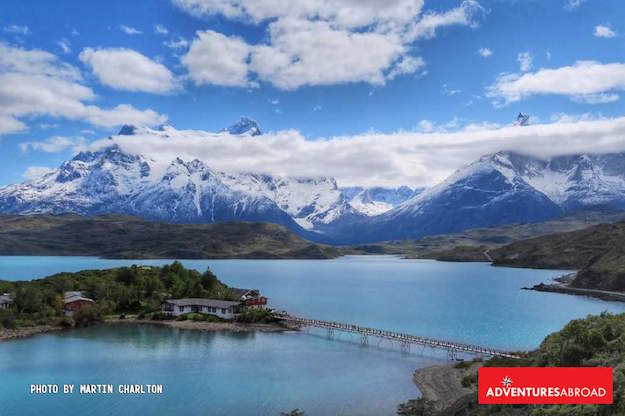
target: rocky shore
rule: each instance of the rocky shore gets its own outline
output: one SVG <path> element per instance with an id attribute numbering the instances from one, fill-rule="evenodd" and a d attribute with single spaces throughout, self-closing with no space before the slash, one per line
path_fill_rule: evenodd
<path id="1" fill-rule="evenodd" d="M 128 324 L 151 325 L 155 325 L 187 330 L 196 330 L 208 332 L 220 331 L 241 332 L 250 332 L 254 331 L 267 332 L 281 332 L 298 329 L 278 323 L 267 324 L 261 323 L 257 323 L 219 322 L 194 321 L 190 320 L 180 321 L 173 320 L 157 321 L 145 319 L 128 318 L 124 319 L 116 319 L 108 319 L 103 322 L 106 324 Z"/>
<path id="2" fill-rule="evenodd" d="M 250 332 L 254 331 L 267 332 L 279 332 L 295 330 L 299 328 L 277 323 L 268 324 L 260 323 L 215 322 L 194 321 L 190 320 L 184 321 L 156 321 L 145 319 L 138 319 L 130 317 L 125 319 L 113 318 L 104 320 L 102 324 L 155 325 L 186 330 L 195 330 L 209 332 L 219 331 L 242 332 Z M 27 337 L 53 331 L 63 330 L 67 328 L 61 326 L 43 325 L 28 327 L 23 327 L 12 329 L 4 328 L 0 328 L 0 341 Z"/>
<path id="3" fill-rule="evenodd" d="M 23 327 L 12 329 L 4 328 L 0 328 L 0 341 L 21 338 L 27 337 L 47 332 L 59 330 L 64 328 L 60 326 L 42 325 L 37 325 L 39 326 Z"/>

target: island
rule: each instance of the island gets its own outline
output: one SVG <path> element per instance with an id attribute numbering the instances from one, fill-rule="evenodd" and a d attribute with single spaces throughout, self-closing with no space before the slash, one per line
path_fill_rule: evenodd
<path id="1" fill-rule="evenodd" d="M 247 331 L 255 330 L 270 331 L 280 331 L 290 329 L 279 321 L 267 307 L 267 298 L 256 289 L 234 288 L 226 286 L 208 268 L 204 273 L 184 268 L 180 262 L 175 261 L 171 264 L 159 267 L 137 265 L 103 270 L 85 270 L 73 273 L 59 273 L 45 278 L 28 281 L 0 281 L 0 340 L 21 337 L 59 329 L 88 326 L 99 323 L 123 323 L 164 325 L 185 329 Z"/>

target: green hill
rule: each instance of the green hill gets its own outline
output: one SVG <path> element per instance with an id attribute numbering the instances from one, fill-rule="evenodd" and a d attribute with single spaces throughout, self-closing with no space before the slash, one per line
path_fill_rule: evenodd
<path id="1" fill-rule="evenodd" d="M 571 283 L 572 287 L 613 291 L 625 291 L 625 222 L 619 222 L 614 224 L 602 224 L 571 232 L 554 234 L 521 241 L 490 251 L 496 265 L 520 267 L 575 269 L 579 271 Z"/>
<path id="2" fill-rule="evenodd" d="M 133 217 L 115 215 L 84 217 L 72 214 L 58 215 L 0 216 L 0 255 L 89 255 L 110 258 L 191 258 L 200 259 L 235 258 L 257 258 L 262 259 L 285 258 L 325 259 L 340 256 L 339 251 L 331 247 L 315 244 L 300 238 L 281 226 L 267 223 L 228 222 L 211 224 L 174 224 L 151 222 Z"/>

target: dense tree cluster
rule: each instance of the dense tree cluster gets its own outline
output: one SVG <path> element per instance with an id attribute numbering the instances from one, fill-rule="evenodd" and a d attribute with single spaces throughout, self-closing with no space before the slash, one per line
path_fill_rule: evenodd
<path id="1" fill-rule="evenodd" d="M 159 310 L 162 302 L 168 298 L 199 297 L 233 300 L 233 296 L 225 285 L 208 269 L 203 274 L 195 270 L 187 269 L 178 261 L 162 267 L 134 266 L 102 270 L 86 270 L 74 273 L 61 273 L 41 279 L 15 282 L 0 281 L 0 293 L 12 293 L 14 297 L 14 304 L 11 309 L 0 313 L 0 325 L 7 326 L 38 324 L 54 324 L 64 317 L 64 304 L 63 293 L 67 291 L 82 291 L 84 295 L 94 300 L 96 305 L 88 313 L 98 315 L 118 313 L 143 313 Z"/>

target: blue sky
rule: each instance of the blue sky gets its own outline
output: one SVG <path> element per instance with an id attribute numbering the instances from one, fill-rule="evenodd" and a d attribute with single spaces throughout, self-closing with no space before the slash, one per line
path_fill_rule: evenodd
<path id="1" fill-rule="evenodd" d="M 564 114 L 579 118 L 620 118 L 623 114 L 621 94 L 625 86 L 625 21 L 625 3 L 618 0 L 521 0 L 439 1 L 395 0 L 387 2 L 319 1 L 313 9 L 303 1 L 292 1 L 290 7 L 277 7 L 276 0 L 242 1 L 183 0 L 165 1 L 112 1 L 103 2 L 65 1 L 5 1 L 0 12 L 0 42 L 5 56 L 0 59 L 0 172 L 0 185 L 20 181 L 28 167 L 55 167 L 83 145 L 116 132 L 124 121 L 155 125 L 166 122 L 180 129 L 218 130 L 245 114 L 257 120 L 264 131 L 296 130 L 307 140 L 403 131 L 427 133 L 456 132 L 473 125 L 504 126 L 512 122 L 519 110 L 531 114 L 533 124 L 550 123 Z M 318 54 L 323 49 L 332 49 L 336 53 Z"/>

